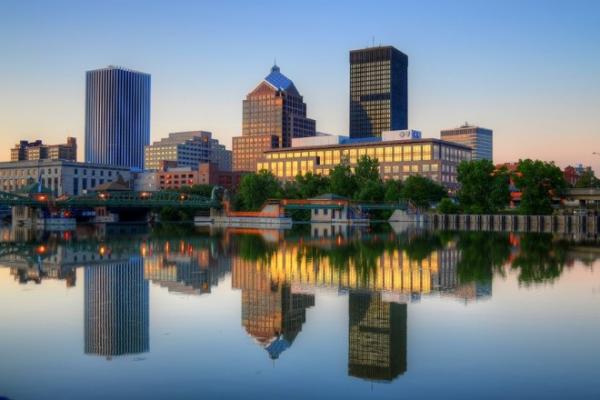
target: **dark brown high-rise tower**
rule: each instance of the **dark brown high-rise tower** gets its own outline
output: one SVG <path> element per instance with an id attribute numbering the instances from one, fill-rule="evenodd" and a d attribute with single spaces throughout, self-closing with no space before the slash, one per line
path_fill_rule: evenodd
<path id="1" fill-rule="evenodd" d="M 391 46 L 380 47 L 382 46 L 350 51 L 350 138 L 361 137 L 380 136 L 383 131 L 408 129 L 408 107 L 407 78 L 408 56 Z"/>

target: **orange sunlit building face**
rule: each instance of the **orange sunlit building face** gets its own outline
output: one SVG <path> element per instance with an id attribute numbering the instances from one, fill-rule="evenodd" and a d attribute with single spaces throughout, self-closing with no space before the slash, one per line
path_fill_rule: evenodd
<path id="1" fill-rule="evenodd" d="M 291 80 L 281 73 L 279 67 L 274 65 L 271 72 L 254 90 L 249 93 L 243 103 L 242 137 L 233 137 L 233 171 L 254 171 L 256 167 L 256 162 L 264 151 L 274 148 L 291 146 L 292 137 L 299 137 L 314 136 L 316 132 L 316 125 L 314 120 L 307 118 L 306 106 L 302 97 Z"/>

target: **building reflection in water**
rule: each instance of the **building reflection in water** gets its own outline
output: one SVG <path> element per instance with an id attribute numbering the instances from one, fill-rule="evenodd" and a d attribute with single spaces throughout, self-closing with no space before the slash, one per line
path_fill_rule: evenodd
<path id="1" fill-rule="evenodd" d="M 271 359 L 278 359 L 280 354 L 291 346 L 306 320 L 306 309 L 315 305 L 314 295 L 296 292 L 289 283 L 278 283 L 271 280 L 266 270 L 257 269 L 254 263 L 245 261 L 236 257 L 233 266 L 232 286 L 236 289 L 242 289 L 242 324 L 246 330 L 268 353 Z"/>
<path id="2" fill-rule="evenodd" d="M 84 349 L 86 354 L 98 355 L 110 358 L 123 355 L 144 353 L 149 351 L 149 290 L 148 283 L 144 278 L 143 262 L 142 258 L 135 256 L 128 259 L 97 263 L 84 267 Z"/>
<path id="3" fill-rule="evenodd" d="M 193 295 L 198 295 L 210 293 L 212 287 L 217 285 L 231 270 L 231 257 L 224 255 L 217 246 L 210 246 L 216 242 L 198 242 L 190 240 L 176 243 L 164 242 L 160 248 L 144 245 L 142 249 L 142 254 L 147 254 L 144 258 L 144 274 L 145 278 L 162 287 L 167 288 L 169 292 Z"/>
<path id="4" fill-rule="evenodd" d="M 407 302 L 417 301 L 424 295 L 435 295 L 454 298 L 467 302 L 491 296 L 491 285 L 475 282 L 459 283 L 457 269 L 460 253 L 453 243 L 425 251 L 411 251 L 401 246 L 382 246 L 380 242 L 349 242 L 338 235 L 330 238 L 319 236 L 295 241 L 283 240 L 269 244 L 258 238 L 240 240 L 240 248 L 233 252 L 232 273 L 232 287 L 242 290 L 242 324 L 250 335 L 269 352 L 270 358 L 278 358 L 282 351 L 290 347 L 305 322 L 307 308 L 315 304 L 314 294 L 308 294 L 316 288 L 329 289 L 348 294 L 349 306 L 348 375 L 363 379 L 375 381 L 391 381 L 407 371 Z"/>
<path id="5" fill-rule="evenodd" d="M 43 279 L 64 279 L 68 287 L 75 286 L 76 268 L 84 267 L 84 331 L 85 353 L 111 357 L 149 352 L 149 280 L 171 292 L 198 295 L 208 293 L 231 272 L 232 288 L 241 290 L 242 311 L 241 324 L 272 359 L 277 359 L 293 344 L 307 319 L 307 310 L 315 305 L 315 290 L 329 290 L 348 295 L 349 307 L 348 374 L 365 380 L 391 381 L 407 371 L 407 305 L 429 295 L 468 302 L 491 297 L 493 275 L 507 268 L 518 268 L 520 283 L 553 282 L 574 259 L 595 259 L 597 252 L 574 253 L 575 248 L 542 235 L 524 235 L 512 236 L 484 233 L 458 235 L 442 240 L 436 235 L 416 233 L 390 234 L 365 234 L 359 230 L 328 228 L 311 227 L 309 235 L 286 236 L 279 231 L 230 231 L 221 236 L 179 235 L 182 239 L 158 239 L 143 233 L 117 237 L 93 230 L 85 234 L 57 233 L 31 234 L 17 230 L 2 233 L 4 241 L 0 243 L 0 265 L 9 267 L 13 276 L 21 283 L 33 282 L 41 283 Z M 30 243 L 21 242 L 22 237 L 30 238 Z"/>
<path id="6" fill-rule="evenodd" d="M 10 268 L 10 274 L 20 283 L 25 284 L 29 282 L 34 282 L 40 285 L 44 279 L 60 280 L 64 280 L 68 288 L 74 287 L 76 283 L 76 269 L 78 264 L 74 263 L 70 256 L 71 254 L 64 245 L 48 244 L 41 244 L 33 245 L 14 242 L 12 243 L 6 243 L 0 250 L 0 263 L 4 266 Z"/>
<path id="7" fill-rule="evenodd" d="M 348 375 L 369 380 L 390 381 L 394 379 L 405 372 L 407 368 L 407 303 L 388 302 L 384 300 L 381 293 L 374 293 L 350 291 L 349 296 L 349 336 L 348 359 Z"/>
<path id="8" fill-rule="evenodd" d="M 452 247 L 432 251 L 418 259 L 413 258 L 404 250 L 396 248 L 368 253 L 363 249 L 351 248 L 339 251 L 339 247 L 331 249 L 324 248 L 322 243 L 313 247 L 297 242 L 280 242 L 268 256 L 251 263 L 258 273 L 266 274 L 271 282 L 278 284 L 288 283 L 307 290 L 319 287 L 340 290 L 367 290 L 377 292 L 387 292 L 407 301 L 418 299 L 422 295 L 441 293 L 448 295 L 455 295 L 462 299 L 464 295 L 474 300 L 478 296 L 486 296 L 492 294 L 481 291 L 464 291 L 459 283 L 457 273 L 458 250 Z M 366 242 L 365 249 L 370 246 Z"/>

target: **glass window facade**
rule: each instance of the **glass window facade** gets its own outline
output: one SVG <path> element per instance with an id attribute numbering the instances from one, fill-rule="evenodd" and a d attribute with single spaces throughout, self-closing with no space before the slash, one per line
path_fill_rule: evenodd
<path id="1" fill-rule="evenodd" d="M 101 69 L 86 72 L 85 140 L 85 162 L 105 164 L 143 169 L 144 165 L 144 147 L 150 143 L 150 88 L 151 78 L 149 74 L 111 66 Z"/>
<path id="2" fill-rule="evenodd" d="M 456 181 L 456 167 L 462 160 L 471 160 L 471 150 L 467 147 L 434 139 L 424 139 L 416 141 L 388 141 L 363 144 L 357 143 L 298 149 L 292 148 L 266 151 L 256 164 L 256 171 L 265 170 L 272 172 L 275 176 L 282 180 L 292 180 L 299 174 L 303 175 L 309 172 L 326 176 L 330 174 L 331 170 L 343 160 L 349 163 L 350 167 L 354 168 L 360 156 L 365 155 L 378 159 L 380 166 L 380 173 L 383 179 L 404 179 L 411 175 L 422 175 L 442 183 L 450 190 L 457 188 Z"/>
<path id="3" fill-rule="evenodd" d="M 475 126 L 470 126 L 466 124 L 458 128 L 443 130 L 441 132 L 441 139 L 444 140 L 465 145 L 473 149 L 473 159 L 476 160 L 487 159 L 493 162 L 493 132 L 492 130 Z"/>
<path id="4" fill-rule="evenodd" d="M 350 137 L 358 137 L 381 136 L 382 131 L 408 129 L 408 124 L 407 73 L 408 57 L 394 47 L 386 46 L 350 51 Z"/>
<path id="5" fill-rule="evenodd" d="M 290 147 L 292 138 L 314 136 L 316 132 L 316 125 L 315 121 L 307 117 L 307 109 L 302 97 L 291 80 L 281 74 L 279 67 L 275 65 L 268 76 L 251 92 L 247 96 L 243 103 L 242 137 L 234 137 L 233 146 L 233 169 L 237 171 L 254 171 L 256 167 L 256 162 L 264 150 L 276 147 Z M 276 140 L 271 138 L 276 136 Z"/>
<path id="6" fill-rule="evenodd" d="M 150 170 L 158 170 L 162 161 L 175 161 L 179 167 L 195 167 L 200 163 L 213 163 L 218 165 L 220 170 L 225 171 L 231 171 L 232 165 L 232 156 L 231 151 L 225 149 L 225 145 L 219 144 L 218 140 L 212 138 L 212 133 L 207 131 L 191 131 L 187 132 L 182 132 L 170 133 L 168 137 L 155 142 L 151 145 L 145 147 L 145 169 Z"/>

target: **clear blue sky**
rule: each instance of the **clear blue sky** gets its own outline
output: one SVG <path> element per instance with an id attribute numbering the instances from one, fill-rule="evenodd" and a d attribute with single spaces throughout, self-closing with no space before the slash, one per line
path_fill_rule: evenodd
<path id="1" fill-rule="evenodd" d="M 438 137 L 441 128 L 454 127 L 466 121 L 495 130 L 495 162 L 510 161 L 525 157 L 553 160 L 562 165 L 581 162 L 600 170 L 600 157 L 591 156 L 592 151 L 600 151 L 600 1 L 293 1 L 26 1 L 0 0 L 0 150 L 0 159 L 8 158 L 8 147 L 21 138 L 59 142 L 68 134 L 79 138 L 83 149 L 84 111 L 84 71 L 112 64 L 141 70 L 152 74 L 152 140 L 175 130 L 209 129 L 229 147 L 233 136 L 240 134 L 242 99 L 268 73 L 275 57 L 282 72 L 293 80 L 307 102 L 309 116 L 316 119 L 319 131 L 344 134 L 348 126 L 348 50 L 372 44 L 393 45 L 409 55 L 409 125 L 429 137 Z"/>

